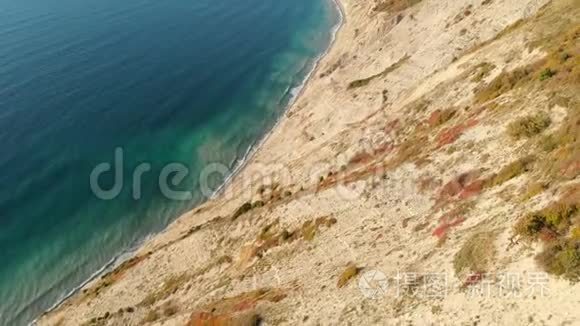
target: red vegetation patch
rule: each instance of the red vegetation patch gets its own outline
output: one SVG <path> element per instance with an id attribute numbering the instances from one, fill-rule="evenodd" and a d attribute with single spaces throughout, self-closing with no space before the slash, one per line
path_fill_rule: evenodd
<path id="1" fill-rule="evenodd" d="M 365 152 L 360 152 L 356 154 L 350 159 L 349 164 L 360 164 L 369 162 L 372 158 L 372 157 L 369 153 Z"/>
<path id="2" fill-rule="evenodd" d="M 578 184 L 570 186 L 563 191 L 563 194 L 561 200 L 564 203 L 572 204 L 576 203 L 580 203 L 580 184 Z"/>
<path id="3" fill-rule="evenodd" d="M 373 153 L 374 155 L 378 155 L 388 153 L 392 151 L 395 147 L 392 143 L 388 142 L 383 144 L 374 149 Z"/>
<path id="4" fill-rule="evenodd" d="M 437 141 L 438 147 L 442 147 L 449 144 L 453 143 L 468 129 L 478 124 L 478 119 L 471 119 L 466 122 L 455 126 L 450 128 L 444 129 L 437 137 Z"/>
<path id="5" fill-rule="evenodd" d="M 395 133 L 399 129 L 401 124 L 399 119 L 393 119 L 395 120 L 388 121 L 383 129 L 383 131 L 387 134 Z"/>
<path id="6" fill-rule="evenodd" d="M 444 185 L 440 191 L 439 197 L 443 199 L 444 197 L 445 199 L 454 197 L 460 193 L 464 187 L 466 182 L 465 179 L 468 178 L 468 174 L 463 174 L 453 179 Z"/>
<path id="7" fill-rule="evenodd" d="M 438 237 L 439 239 L 443 239 L 446 238 L 448 232 L 451 228 L 459 225 L 466 220 L 462 217 L 454 217 L 450 219 L 446 218 L 442 219 L 441 223 L 439 225 L 432 233 L 432 235 Z"/>
<path id="8" fill-rule="evenodd" d="M 384 142 L 371 149 L 368 151 L 364 151 L 356 153 L 349 161 L 349 164 L 363 164 L 371 162 L 377 156 L 391 152 L 395 147 L 392 142 Z"/>
<path id="9" fill-rule="evenodd" d="M 484 180 L 476 180 L 466 185 L 460 193 L 459 195 L 459 199 L 467 199 L 480 194 L 483 189 L 484 185 Z"/>
<path id="10" fill-rule="evenodd" d="M 229 314 L 214 314 L 206 312 L 198 312 L 192 314 L 189 321 L 185 326 L 220 326 L 243 325 L 256 325 L 259 319 L 259 318 L 255 313 Z"/>
<path id="11" fill-rule="evenodd" d="M 346 186 L 354 182 L 373 176 L 383 176 L 388 169 L 387 168 L 388 166 L 383 162 L 376 162 L 365 166 L 342 173 L 342 172 L 337 175 L 336 178 L 328 178 L 319 184 L 317 191 L 321 191 L 329 188 L 339 184 Z"/>
<path id="12" fill-rule="evenodd" d="M 454 117 L 456 113 L 455 109 L 450 109 L 442 110 L 438 109 L 433 112 L 432 112 L 427 121 L 427 124 L 431 127 L 436 127 L 441 125 L 445 123 Z"/>
<path id="13" fill-rule="evenodd" d="M 276 303 L 286 298 L 286 294 L 278 289 L 261 289 L 256 291 L 246 292 L 234 297 L 226 298 L 222 299 L 211 304 L 204 308 L 203 311 L 197 311 L 192 313 L 187 326 L 213 326 L 248 325 L 255 325 L 259 319 L 258 315 L 254 311 L 259 302 L 267 302 Z"/>
<path id="14" fill-rule="evenodd" d="M 562 176 L 568 179 L 572 179 L 579 175 L 580 173 L 580 159 L 576 160 L 574 160 L 563 165 L 562 169 L 561 167 L 561 172 Z"/>
<path id="15" fill-rule="evenodd" d="M 439 193 L 439 203 L 443 202 L 448 201 L 457 197 L 460 199 L 467 199 L 480 194 L 483 189 L 484 185 L 484 181 L 476 178 L 480 175 L 477 171 L 473 171 L 469 172 L 463 173 L 451 180 L 442 187 Z"/>
<path id="16" fill-rule="evenodd" d="M 388 132 L 396 130 L 399 127 L 400 123 L 399 119 L 395 119 L 387 123 L 385 130 L 386 131 Z"/>
<path id="17" fill-rule="evenodd" d="M 436 111 L 432 112 L 427 121 L 430 126 L 432 127 L 438 125 L 440 120 L 441 120 L 442 115 L 442 111 L 440 110 L 434 110 Z"/>
<path id="18" fill-rule="evenodd" d="M 439 147 L 441 147 L 452 143 L 456 141 L 462 134 L 465 129 L 462 125 L 459 125 L 442 131 L 437 138 L 437 143 Z"/>
<path id="19" fill-rule="evenodd" d="M 467 287 L 475 285 L 481 282 L 484 278 L 485 274 L 481 272 L 478 272 L 468 275 L 466 279 L 462 285 L 462 288 L 467 288 Z"/>
<path id="20" fill-rule="evenodd" d="M 556 241 L 558 238 L 558 233 L 547 227 L 543 227 L 539 232 L 538 237 L 542 242 L 549 243 Z"/>

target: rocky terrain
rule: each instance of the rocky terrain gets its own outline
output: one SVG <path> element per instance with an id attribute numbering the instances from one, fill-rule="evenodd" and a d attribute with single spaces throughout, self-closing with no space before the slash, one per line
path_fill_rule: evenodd
<path id="1" fill-rule="evenodd" d="M 57 309 L 40 318 L 39 325 L 344 325 L 572 325 L 580 322 L 580 211 L 580 0 L 377 0 L 340 0 L 345 20 L 330 51 L 321 61 L 304 90 L 248 164 L 221 195 L 178 219 L 164 232 L 149 241 L 131 259 L 91 283 Z"/>

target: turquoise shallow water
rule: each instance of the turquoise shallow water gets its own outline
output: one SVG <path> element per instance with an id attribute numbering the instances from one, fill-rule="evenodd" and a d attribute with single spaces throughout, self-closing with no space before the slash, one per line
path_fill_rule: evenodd
<path id="1" fill-rule="evenodd" d="M 232 167 L 271 127 L 284 109 L 293 92 L 302 82 L 317 58 L 329 45 L 332 27 L 337 24 L 337 10 L 328 0 L 221 0 L 124 0 L 0 0 L 0 142 L 3 146 L 0 161 L 0 325 L 24 325 L 56 303 L 123 252 L 131 249 L 150 234 L 160 231 L 175 218 L 205 199 L 198 191 L 198 172 L 209 163 L 220 162 Z M 124 188 L 114 200 L 100 200 L 91 191 L 89 177 L 94 167 L 103 162 L 113 162 L 116 147 L 124 150 Z M 162 195 L 157 179 L 163 167 L 172 162 L 179 162 L 191 172 L 174 190 L 193 190 L 193 198 L 183 201 L 169 200 Z M 151 164 L 151 171 L 142 177 L 141 200 L 134 200 L 131 186 L 133 169 L 142 162 Z M 113 184 L 113 174 L 106 174 L 100 179 L 103 187 Z M 216 186 L 224 180 L 218 178 L 213 181 Z"/>

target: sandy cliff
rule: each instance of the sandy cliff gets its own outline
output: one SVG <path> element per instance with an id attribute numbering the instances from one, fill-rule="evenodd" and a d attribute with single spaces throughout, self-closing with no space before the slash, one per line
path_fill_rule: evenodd
<path id="1" fill-rule="evenodd" d="M 178 219 L 170 228 L 147 243 L 135 257 L 93 283 L 39 321 L 41 325 L 252 325 L 258 320 L 270 325 L 401 324 L 510 324 L 580 324 L 580 288 L 573 282 L 580 274 L 580 4 L 579 0 L 485 0 L 463 1 L 439 0 L 341 0 L 346 19 L 332 48 L 323 59 L 301 95 L 257 153 L 222 195 Z"/>

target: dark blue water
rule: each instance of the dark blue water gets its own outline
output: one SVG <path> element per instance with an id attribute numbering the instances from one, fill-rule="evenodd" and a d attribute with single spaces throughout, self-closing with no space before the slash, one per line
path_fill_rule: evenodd
<path id="1" fill-rule="evenodd" d="M 329 45 L 332 27 L 337 23 L 337 10 L 326 0 L 41 0 L 0 0 L 0 223 L 0 325 L 26 324 L 57 302 L 117 256 L 150 234 L 162 230 L 172 219 L 206 199 L 198 190 L 198 173 L 209 162 L 222 162 L 231 167 L 271 127 L 290 99 L 290 91 L 301 83 L 316 59 Z M 91 190 L 89 177 L 94 167 L 103 162 L 113 163 L 115 150 L 123 148 L 124 188 L 114 200 L 100 200 Z M 167 199 L 161 191 L 157 179 L 162 168 L 170 162 L 178 162 L 190 170 L 188 177 L 172 189 L 192 191 L 192 198 L 181 201 Z M 141 199 L 135 201 L 132 186 L 134 168 L 145 161 L 152 167 L 142 178 Z M 113 173 L 107 173 L 99 179 L 103 188 L 113 185 Z M 215 176 L 213 186 L 224 180 Z"/>

